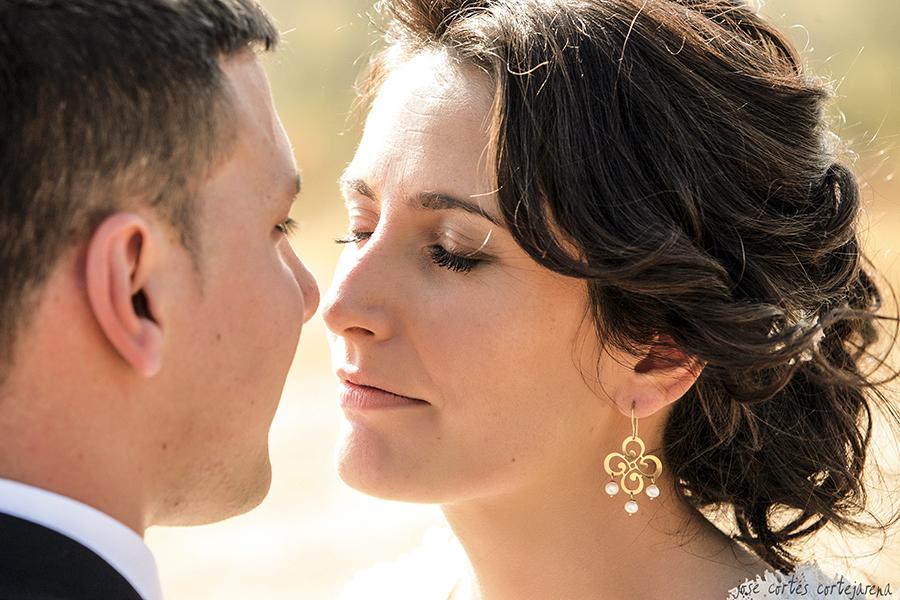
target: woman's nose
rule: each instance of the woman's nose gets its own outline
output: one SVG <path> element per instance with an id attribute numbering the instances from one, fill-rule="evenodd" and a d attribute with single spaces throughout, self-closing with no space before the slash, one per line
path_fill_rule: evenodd
<path id="1" fill-rule="evenodd" d="M 383 339 L 390 336 L 391 325 L 389 316 L 392 304 L 391 296 L 399 291 L 392 279 L 388 267 L 390 262 L 378 248 L 368 248 L 364 254 L 346 252 L 341 258 L 331 286 L 327 292 L 323 304 L 323 320 L 330 331 L 339 336 L 347 338 L 372 339 Z"/>

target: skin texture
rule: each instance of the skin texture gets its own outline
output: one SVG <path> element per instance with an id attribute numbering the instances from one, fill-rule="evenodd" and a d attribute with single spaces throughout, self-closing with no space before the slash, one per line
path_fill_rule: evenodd
<path id="1" fill-rule="evenodd" d="M 32 484 L 80 500 L 116 518 L 140 534 L 153 524 L 195 524 L 216 521 L 248 510 L 260 502 L 269 488 L 268 432 L 303 325 L 316 310 L 320 296 L 314 280 L 292 250 L 283 228 L 299 182 L 289 142 L 274 109 L 266 77 L 254 54 L 245 52 L 223 60 L 222 67 L 231 90 L 237 135 L 231 152 L 199 187 L 197 225 L 197 263 L 180 242 L 177 232 L 140 203 L 103 221 L 90 238 L 73 246 L 58 263 L 38 297 L 36 314 L 20 340 L 14 369 L 0 397 L 0 476 Z M 137 293 L 145 297 L 148 310 L 135 310 Z"/>
<path id="2" fill-rule="evenodd" d="M 492 87 L 484 73 L 456 63 L 442 53 L 421 53 L 392 71 L 373 104 L 359 148 L 343 179 L 350 231 L 357 238 L 343 253 L 335 279 L 323 302 L 323 315 L 331 333 L 334 366 L 339 377 L 423 401 L 393 409 L 344 408 L 346 422 L 338 453 L 339 474 L 350 486 L 379 497 L 440 504 L 473 565 L 469 585 L 457 595 L 490 599 L 571 598 L 652 598 L 720 597 L 760 565 L 675 499 L 664 467 L 660 499 L 638 498 L 640 513 L 629 518 L 623 509 L 626 496 L 607 497 L 602 461 L 631 432 L 630 411 L 633 405 L 648 452 L 659 453 L 662 428 L 670 408 L 690 387 L 703 368 L 684 356 L 679 367 L 662 369 L 657 345 L 636 358 L 602 345 L 586 315 L 587 295 L 583 282 L 553 273 L 532 262 L 503 227 L 468 211 L 422 208 L 422 193 L 443 194 L 467 200 L 489 215 L 498 216 L 487 152 Z M 481 260 L 469 273 L 450 270 L 434 261 L 435 245 L 455 254 L 480 254 Z M 690 580 L 675 575 L 692 572 Z"/>

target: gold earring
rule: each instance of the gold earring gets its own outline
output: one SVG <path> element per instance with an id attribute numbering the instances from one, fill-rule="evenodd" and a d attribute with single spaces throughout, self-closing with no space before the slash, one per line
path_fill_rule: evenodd
<path id="1" fill-rule="evenodd" d="M 645 488 L 647 496 L 653 499 L 659 496 L 660 491 L 655 482 L 663 470 L 661 462 L 655 455 L 645 453 L 645 443 L 638 435 L 637 420 L 634 415 L 634 403 L 632 403 L 631 412 L 632 434 L 622 442 L 622 453 L 616 452 L 609 453 L 604 459 L 604 469 L 611 479 L 604 488 L 610 497 L 615 496 L 622 488 L 631 498 L 624 504 L 625 511 L 631 516 L 639 510 L 635 495 L 640 493 L 645 487 L 644 478 L 648 478 L 651 484 Z M 619 476 L 620 484 L 613 480 Z"/>

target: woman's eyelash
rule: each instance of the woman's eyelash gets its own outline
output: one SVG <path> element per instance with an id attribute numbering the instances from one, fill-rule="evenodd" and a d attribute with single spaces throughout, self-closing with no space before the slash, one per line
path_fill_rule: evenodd
<path id="1" fill-rule="evenodd" d="M 299 223 L 292 218 L 288 218 L 276 225 L 276 229 L 284 235 L 287 236 L 291 236 L 295 234 L 299 231 Z"/>
<path id="2" fill-rule="evenodd" d="M 372 236 L 372 232 L 353 231 L 344 238 L 340 238 L 333 240 L 338 244 L 347 244 L 358 243 L 362 241 L 366 240 Z"/>
<path id="3" fill-rule="evenodd" d="M 468 273 L 483 260 L 472 256 L 464 256 L 452 253 L 441 246 L 436 245 L 429 248 L 432 260 L 437 266 L 456 272 Z M 372 232 L 354 231 L 345 237 L 336 239 L 335 242 L 339 244 L 348 244 L 359 243 L 368 239 L 372 236 Z"/>
<path id="4" fill-rule="evenodd" d="M 441 246 L 432 246 L 430 250 L 433 262 L 439 266 L 457 272 L 468 273 L 482 261 L 477 258 L 463 256 L 451 253 Z"/>

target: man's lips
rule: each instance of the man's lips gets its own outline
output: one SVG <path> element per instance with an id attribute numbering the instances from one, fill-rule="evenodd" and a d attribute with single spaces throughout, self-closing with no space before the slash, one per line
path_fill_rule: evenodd
<path id="1" fill-rule="evenodd" d="M 376 387 L 357 384 L 343 378 L 339 391 L 339 403 L 342 408 L 359 409 L 377 409 L 398 408 L 416 406 L 428 406 L 427 402 L 393 393 Z"/>

